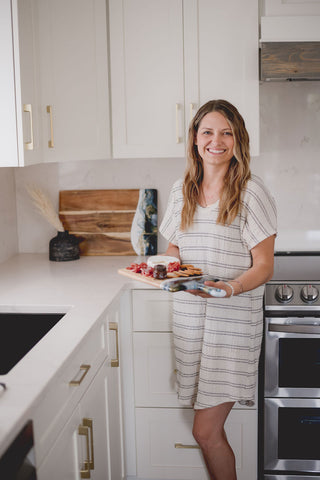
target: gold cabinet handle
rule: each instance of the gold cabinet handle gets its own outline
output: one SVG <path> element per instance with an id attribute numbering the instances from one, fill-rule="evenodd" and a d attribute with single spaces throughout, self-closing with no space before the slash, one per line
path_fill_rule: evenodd
<path id="1" fill-rule="evenodd" d="M 178 145 L 181 141 L 179 134 L 180 129 L 179 128 L 179 118 L 180 104 L 178 103 L 176 103 L 176 142 Z"/>
<path id="2" fill-rule="evenodd" d="M 48 140 L 48 147 L 50 148 L 54 148 L 54 144 L 53 127 L 53 122 L 52 107 L 51 105 L 47 105 L 46 109 L 48 114 L 49 114 L 50 122 L 50 140 Z"/>
<path id="3" fill-rule="evenodd" d="M 93 433 L 93 420 L 89 418 L 83 418 L 83 423 L 82 421 L 83 426 L 88 428 L 90 432 L 90 457 L 88 457 L 89 459 L 89 468 L 92 470 L 94 470 L 94 452 Z"/>
<path id="4" fill-rule="evenodd" d="M 30 142 L 25 142 L 24 145 L 25 149 L 28 150 L 33 150 L 34 148 L 34 144 L 33 125 L 32 104 L 24 104 L 23 106 L 23 110 L 25 113 L 29 113 L 30 119 Z"/>
<path id="5" fill-rule="evenodd" d="M 199 449 L 201 448 L 197 445 L 191 445 L 179 443 L 175 443 L 175 445 L 174 445 L 176 449 Z"/>
<path id="6" fill-rule="evenodd" d="M 91 367 L 90 365 L 82 364 L 80 367 L 80 371 L 83 371 L 82 375 L 79 380 L 76 380 L 74 379 L 69 382 L 70 387 L 71 386 L 79 386 L 82 382 L 84 378 L 87 374 L 89 370 Z"/>
<path id="7" fill-rule="evenodd" d="M 89 431 L 88 427 L 81 425 L 79 425 L 78 430 L 78 434 L 86 437 L 86 454 L 87 458 L 85 461 L 83 466 L 84 468 L 80 470 L 80 477 L 85 479 L 90 478 L 90 468 L 89 463 L 90 459 L 89 446 Z"/>
<path id="8" fill-rule="evenodd" d="M 191 121 L 192 120 L 194 115 L 193 114 L 194 109 L 196 108 L 196 104 L 190 103 L 189 107 L 190 109 L 190 123 Z"/>
<path id="9" fill-rule="evenodd" d="M 115 331 L 116 335 L 116 357 L 115 359 L 111 359 L 111 367 L 119 367 L 119 347 L 118 328 L 118 324 L 115 322 L 109 322 L 109 330 L 111 331 Z"/>

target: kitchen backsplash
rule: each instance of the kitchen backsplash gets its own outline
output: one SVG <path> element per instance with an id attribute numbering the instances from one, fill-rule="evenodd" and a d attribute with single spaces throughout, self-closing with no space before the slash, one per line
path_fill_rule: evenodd
<path id="1" fill-rule="evenodd" d="M 276 246 L 277 250 L 320 250 L 320 97 L 319 82 L 264 83 L 260 87 L 261 121 L 261 156 L 252 159 L 252 171 L 263 178 L 276 199 L 278 209 L 279 231 Z M 58 207 L 58 191 L 68 189 L 153 188 L 158 189 L 158 218 L 160 222 L 164 212 L 172 183 L 184 173 L 185 159 L 130 159 L 59 163 L 33 166 L 16 169 L 0 169 L 0 219 L 1 223 L 0 262 L 16 252 L 48 252 L 48 240 L 56 233 L 35 210 L 26 191 L 26 185 L 35 184 L 43 188 Z M 167 243 L 159 237 L 159 251 L 164 251 Z M 15 200 L 17 204 L 17 212 L 18 244 L 15 223 Z"/>

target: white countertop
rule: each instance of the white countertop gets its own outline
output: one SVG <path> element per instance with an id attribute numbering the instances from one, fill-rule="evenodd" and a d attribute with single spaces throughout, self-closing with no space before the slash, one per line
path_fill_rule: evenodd
<path id="1" fill-rule="evenodd" d="M 50 262 L 46 254 L 18 254 L 0 265 L 0 312 L 29 312 L 34 313 L 53 312 L 66 314 L 34 348 L 6 375 L 0 375 L 0 381 L 6 384 L 7 390 L 0 392 L 0 455 L 4 452 L 27 419 L 32 406 L 42 393 L 48 383 L 83 338 L 94 325 L 98 317 L 127 284 L 142 286 L 118 274 L 117 270 L 128 265 L 134 261 L 142 261 L 143 257 L 116 256 L 82 257 L 78 260 L 66 262 Z"/>

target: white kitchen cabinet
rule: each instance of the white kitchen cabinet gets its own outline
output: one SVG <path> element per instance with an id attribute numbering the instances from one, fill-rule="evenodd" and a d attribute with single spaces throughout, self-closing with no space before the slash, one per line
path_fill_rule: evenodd
<path id="1" fill-rule="evenodd" d="M 45 397 L 36 410 L 34 421 L 36 465 L 39 480 L 47 480 L 53 478 L 62 478 L 66 480 L 85 478 L 112 480 L 122 480 L 124 475 L 123 458 L 122 414 L 119 363 L 118 327 L 119 307 L 117 301 L 106 311 L 106 316 L 99 321 L 94 330 L 84 341 L 77 353 L 69 363 L 69 367 L 82 357 L 84 362 L 91 362 L 83 364 L 86 368 L 68 382 L 61 382 L 60 377 L 53 381 Z M 71 396 L 63 401 L 53 394 L 57 391 L 69 391 Z"/>
<path id="2" fill-rule="evenodd" d="M 110 140 L 108 74 L 107 16 L 105 0 L 41 0 L 38 4 L 39 26 L 39 36 L 41 40 L 39 47 L 39 56 L 41 76 L 41 122 L 44 145 L 44 161 L 62 162 L 67 161 L 107 159 L 110 155 Z"/>
<path id="3" fill-rule="evenodd" d="M 0 97 L 2 108 L 0 114 L 0 136 L 2 147 L 0 166 L 23 166 L 43 162 L 56 162 L 82 160 L 105 159 L 110 156 L 110 136 L 109 113 L 107 32 L 106 0 L 75 1 L 35 0 L 4 0 L 1 4 L 0 62 L 1 70 Z"/>
<path id="4" fill-rule="evenodd" d="M 0 9 L 1 26 L 0 31 L 0 62 L 1 68 L 0 93 L 1 106 L 0 117 L 0 135 L 2 150 L 0 166 L 22 166 L 40 162 L 42 157 L 42 150 L 39 119 L 40 111 L 39 97 L 38 40 L 38 25 L 36 5 L 36 0 L 3 0 Z"/>
<path id="5" fill-rule="evenodd" d="M 107 366 L 105 363 L 99 371 L 78 404 L 75 410 L 55 442 L 52 448 L 37 472 L 39 479 L 44 480 L 59 478 L 66 480 L 75 480 L 79 478 L 86 478 L 111 480 L 110 457 L 110 441 L 108 433 L 107 402 L 108 383 Z"/>
<path id="6" fill-rule="evenodd" d="M 137 440 L 137 463 L 138 467 L 137 474 L 138 478 L 181 480 L 208 480 L 209 476 L 206 471 L 201 453 L 192 435 L 193 413 L 192 409 L 138 408 L 136 412 Z M 256 417 L 251 411 L 241 410 L 232 410 L 227 419 L 225 427 L 229 442 L 235 454 L 236 460 L 237 480 L 257 480 L 256 444 L 257 440 L 256 423 Z"/>
<path id="7" fill-rule="evenodd" d="M 135 403 L 126 419 L 125 431 L 129 434 L 134 429 L 134 439 L 130 444 L 131 450 L 135 444 L 136 459 L 132 460 L 130 450 L 125 451 L 129 478 L 167 479 L 174 480 L 207 480 L 208 478 L 200 452 L 192 435 L 193 408 L 182 408 L 177 399 L 173 340 L 171 320 L 172 310 L 172 294 L 158 290 L 146 289 L 132 290 L 131 302 L 132 314 L 131 323 L 124 324 L 123 343 L 126 347 L 127 360 L 123 366 L 124 378 L 134 378 L 131 390 L 127 385 L 125 400 L 127 410 Z M 226 425 L 229 440 L 235 452 L 238 480 L 257 480 L 257 407 L 247 407 L 236 404 L 232 410 Z"/>
<path id="8" fill-rule="evenodd" d="M 237 106 L 245 119 L 251 137 L 251 153 L 257 155 L 259 151 L 259 90 L 258 67 L 258 3 L 253 0 L 223 2 L 208 0 L 168 0 L 160 2 L 156 0 L 144 0 L 124 1 L 110 0 L 110 47 L 113 153 L 114 157 L 183 157 L 185 153 L 187 127 L 196 110 L 200 105 L 213 98 L 225 98 Z M 226 24 L 231 34 L 226 33 Z"/>

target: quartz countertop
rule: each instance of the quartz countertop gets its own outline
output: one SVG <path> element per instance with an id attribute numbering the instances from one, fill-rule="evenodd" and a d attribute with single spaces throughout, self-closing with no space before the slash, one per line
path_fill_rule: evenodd
<path id="1" fill-rule="evenodd" d="M 88 333 L 105 309 L 129 284 L 145 288 L 149 287 L 117 274 L 117 270 L 126 266 L 133 262 L 141 262 L 145 257 L 114 256 L 94 257 L 82 257 L 78 260 L 66 262 L 50 262 L 46 254 L 18 254 L 0 265 L 0 312 L 65 313 L 65 315 L 35 347 L 6 375 L 0 375 L 0 382 L 5 383 L 7 390 L 0 389 L 0 455 L 5 451 L 31 413 L 32 407 L 39 398 L 47 385 L 68 358 L 84 336 Z"/>

